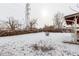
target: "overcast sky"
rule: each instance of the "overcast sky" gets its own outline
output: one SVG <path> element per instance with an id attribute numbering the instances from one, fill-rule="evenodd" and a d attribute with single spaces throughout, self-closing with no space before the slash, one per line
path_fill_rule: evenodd
<path id="1" fill-rule="evenodd" d="M 41 27 L 42 25 L 42 28 L 45 24 L 50 25 L 51 25 L 53 21 L 52 20 L 55 13 L 60 12 L 64 14 L 65 15 L 76 13 L 69 8 L 70 7 L 74 8 L 74 5 L 76 4 L 73 4 L 69 3 L 71 4 L 65 3 L 66 4 L 58 3 L 60 4 L 56 3 L 42 3 L 44 4 L 40 3 L 34 3 L 32 4 L 31 2 L 30 7 L 31 7 L 30 14 L 31 19 L 36 18 L 40 19 L 38 21 L 38 26 Z M 4 3 L 0 4 L 0 20 L 6 20 L 8 16 L 9 17 L 14 17 L 22 22 L 24 22 L 25 16 L 25 4 L 21 3 L 16 3 L 12 4 L 14 3 L 6 4 L 2 4 Z M 76 8 L 75 7 L 75 9 L 76 9 Z"/>

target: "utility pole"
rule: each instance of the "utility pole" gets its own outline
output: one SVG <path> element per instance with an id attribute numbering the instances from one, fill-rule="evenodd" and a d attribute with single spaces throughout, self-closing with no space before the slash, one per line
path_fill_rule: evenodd
<path id="1" fill-rule="evenodd" d="M 26 26 L 27 31 L 29 27 L 30 17 L 30 9 L 31 11 L 30 4 L 28 2 L 25 7 L 25 14 Z"/>

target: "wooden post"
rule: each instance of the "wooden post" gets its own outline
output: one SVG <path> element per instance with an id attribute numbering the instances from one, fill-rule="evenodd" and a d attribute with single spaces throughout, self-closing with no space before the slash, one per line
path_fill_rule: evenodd
<path id="1" fill-rule="evenodd" d="M 75 15 L 74 22 L 74 41 L 77 42 L 77 17 Z"/>

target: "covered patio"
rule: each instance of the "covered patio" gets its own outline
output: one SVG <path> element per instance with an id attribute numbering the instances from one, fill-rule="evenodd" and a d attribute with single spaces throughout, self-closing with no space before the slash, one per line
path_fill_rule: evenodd
<path id="1" fill-rule="evenodd" d="M 66 29 L 70 28 L 72 30 L 76 37 L 75 36 L 75 40 L 79 42 L 79 13 L 74 13 L 76 14 L 72 14 L 65 16 L 65 19 L 67 26 L 72 26 L 70 27 L 66 27 Z"/>

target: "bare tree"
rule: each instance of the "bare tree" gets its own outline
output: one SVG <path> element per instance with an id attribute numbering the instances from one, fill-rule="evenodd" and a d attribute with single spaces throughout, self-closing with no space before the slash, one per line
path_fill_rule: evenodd
<path id="1" fill-rule="evenodd" d="M 34 19 L 30 21 L 30 27 L 29 25 L 30 29 L 31 29 L 36 26 L 34 25 L 37 24 L 37 19 Z"/>
<path id="2" fill-rule="evenodd" d="M 54 19 L 54 24 L 55 28 L 62 29 L 65 23 L 64 17 L 62 13 L 59 12 L 55 14 Z"/>
<path id="3" fill-rule="evenodd" d="M 6 24 L 8 29 L 13 30 L 11 31 L 15 31 L 17 28 L 18 30 L 21 25 L 22 24 L 19 24 L 18 20 L 14 19 L 14 17 L 9 17 L 8 21 L 5 21 L 4 24 Z"/>
<path id="4" fill-rule="evenodd" d="M 70 6 L 68 7 L 73 11 L 79 13 L 79 4 L 75 4 L 77 5 L 73 6 L 77 8 L 74 8 Z"/>

